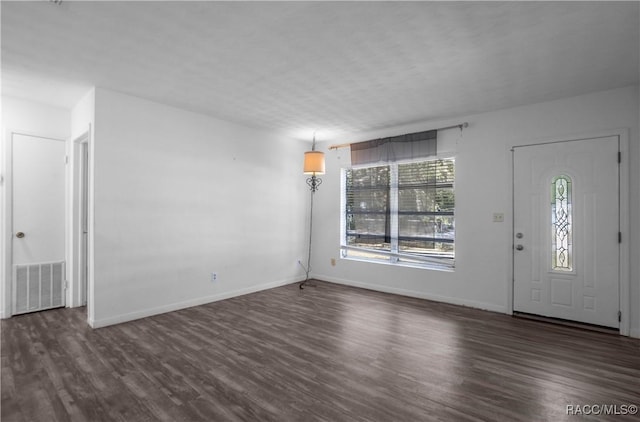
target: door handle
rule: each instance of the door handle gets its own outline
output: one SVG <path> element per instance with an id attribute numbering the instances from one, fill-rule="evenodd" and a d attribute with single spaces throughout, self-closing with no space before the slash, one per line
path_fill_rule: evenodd
<path id="1" fill-rule="evenodd" d="M 519 244 L 516 246 L 516 250 L 520 251 L 524 249 L 523 245 Z"/>
<path id="2" fill-rule="evenodd" d="M 22 232 L 17 232 L 16 235 L 17 238 L 24 238 L 25 236 L 26 235 Z"/>

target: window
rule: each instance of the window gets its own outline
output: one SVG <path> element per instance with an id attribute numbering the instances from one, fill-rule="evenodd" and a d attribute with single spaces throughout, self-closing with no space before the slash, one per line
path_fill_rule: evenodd
<path id="1" fill-rule="evenodd" d="M 342 256 L 379 262 L 386 262 L 437 268 L 452 268 L 454 264 L 455 229 L 454 159 L 436 159 L 409 163 L 394 163 L 380 166 L 345 169 L 343 177 L 343 219 Z"/>

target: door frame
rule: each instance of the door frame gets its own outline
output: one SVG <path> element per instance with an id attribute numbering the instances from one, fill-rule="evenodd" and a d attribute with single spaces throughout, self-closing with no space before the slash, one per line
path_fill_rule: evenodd
<path id="1" fill-rule="evenodd" d="M 88 303 L 88 292 L 89 276 L 88 272 L 83 275 L 84 269 L 89 266 L 88 238 L 86 254 L 82 247 L 83 243 L 83 200 L 87 203 L 86 217 L 89 230 L 89 202 L 88 197 L 90 188 L 89 177 L 90 130 L 73 139 L 69 144 L 68 156 L 70 156 L 68 170 L 68 186 L 69 192 L 67 206 L 66 252 L 68 265 L 69 294 L 68 301 L 69 307 L 83 306 Z M 84 164 L 83 148 L 87 148 L 87 156 Z M 82 183 L 86 183 L 86 199 Z M 83 172 L 83 165 L 86 165 L 86 176 Z"/>
<path id="2" fill-rule="evenodd" d="M 619 183 L 619 230 L 622 234 L 622 240 L 619 244 L 619 310 L 621 314 L 619 329 L 620 335 L 630 336 L 631 301 L 630 290 L 630 262 L 629 258 L 630 228 L 629 220 L 630 208 L 629 200 L 630 192 L 629 151 L 629 128 L 623 128 L 599 132 L 594 132 L 572 135 L 564 137 L 539 139 L 512 145 L 510 149 L 511 155 L 511 164 L 510 168 L 511 188 L 509 192 L 511 207 L 511 229 L 509 233 L 508 250 L 510 269 L 509 273 L 510 277 L 507 283 L 507 313 L 513 314 L 514 300 L 515 270 L 514 260 L 515 236 L 515 152 L 517 148 L 574 141 L 613 137 L 618 137 L 621 159 L 618 167 Z"/>
<path id="3" fill-rule="evenodd" d="M 94 264 L 93 235 L 94 208 L 93 203 L 93 157 L 92 126 L 88 124 L 86 132 L 75 138 L 67 140 L 32 132 L 7 128 L 0 140 L 1 159 L 0 164 L 0 187 L 4 188 L 0 195 L 0 319 L 12 317 L 13 304 L 12 299 L 13 270 L 12 266 L 13 252 L 12 247 L 13 233 L 12 229 L 13 215 L 13 150 L 12 146 L 14 134 L 65 141 L 67 161 L 65 173 L 65 261 L 67 288 L 65 294 L 66 307 L 82 306 L 85 299 L 87 307 L 87 321 L 91 326 L 93 305 L 93 268 Z M 87 224 L 88 228 L 87 247 L 87 277 L 84 289 L 79 285 L 81 278 L 73 267 L 73 263 L 79 264 L 81 251 L 78 239 L 81 222 L 80 205 L 82 198 L 78 191 L 81 174 L 81 159 L 82 143 L 86 143 L 88 151 L 87 162 Z"/>

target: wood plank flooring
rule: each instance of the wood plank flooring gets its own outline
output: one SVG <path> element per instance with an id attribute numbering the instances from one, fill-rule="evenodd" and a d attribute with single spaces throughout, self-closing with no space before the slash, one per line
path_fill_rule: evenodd
<path id="1" fill-rule="evenodd" d="M 1 324 L 1 422 L 18 421 L 408 421 L 540 421 L 583 420 L 566 414 L 566 406 L 595 404 L 640 405 L 640 340 L 514 318 L 505 315 L 320 282 L 301 291 L 296 284 L 96 330 L 87 327 L 85 309 L 61 309 L 14 317 Z M 638 420 L 638 416 L 590 416 L 587 420 Z"/>

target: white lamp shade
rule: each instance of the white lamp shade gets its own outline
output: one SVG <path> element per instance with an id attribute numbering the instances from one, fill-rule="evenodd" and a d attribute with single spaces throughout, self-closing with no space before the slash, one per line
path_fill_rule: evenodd
<path id="1" fill-rule="evenodd" d="M 306 151 L 304 158 L 304 174 L 325 174 L 325 164 L 324 153 L 319 151 Z"/>

